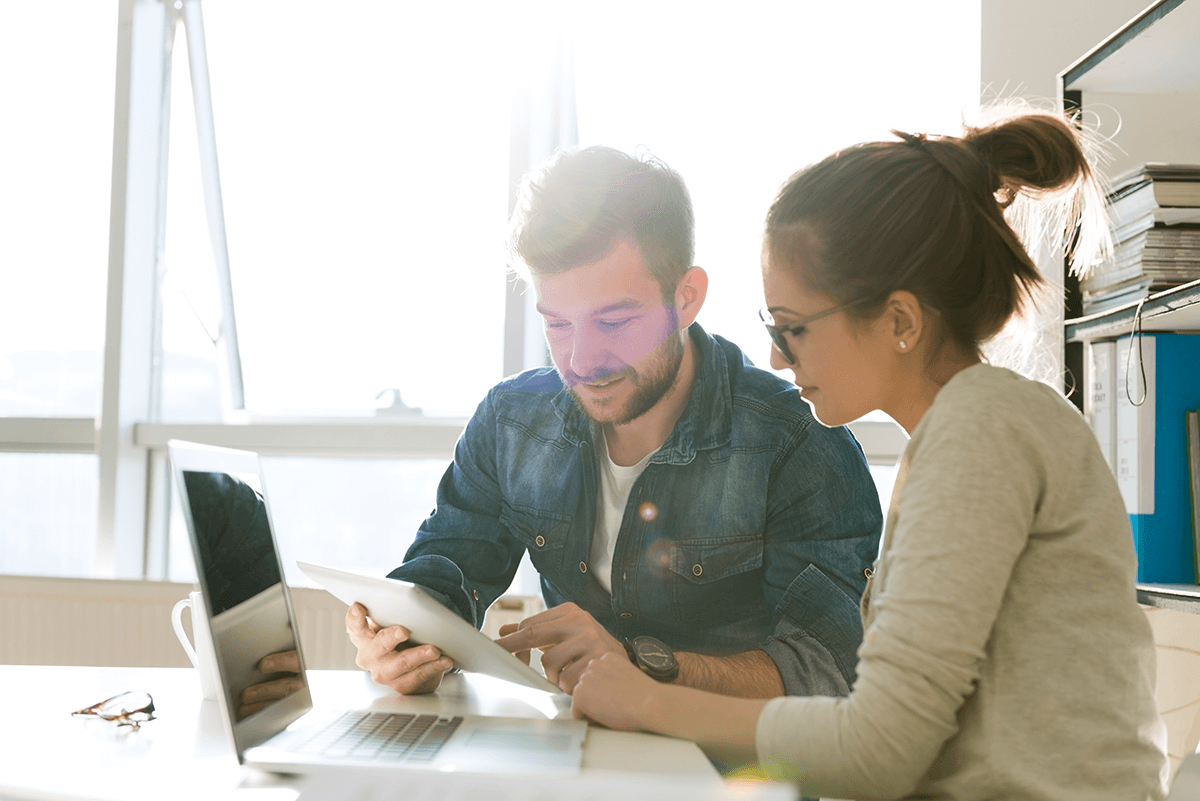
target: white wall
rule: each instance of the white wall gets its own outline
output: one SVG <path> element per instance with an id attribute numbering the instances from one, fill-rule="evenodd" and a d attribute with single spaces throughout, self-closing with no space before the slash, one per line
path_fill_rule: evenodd
<path id="1" fill-rule="evenodd" d="M 1107 36 L 1144 10 L 1149 4 L 1149 0 L 982 0 L 981 78 L 984 89 L 983 100 L 1016 95 L 1032 99 L 1054 100 L 1057 96 L 1056 78 L 1058 74 Z"/>
<path id="2" fill-rule="evenodd" d="M 1149 0 L 981 0 L 981 102 L 1021 97 L 1042 108 L 1058 108 L 1058 74 L 1143 10 Z M 1036 331 L 1017 334 L 1022 337 L 1036 336 L 1037 344 L 1028 349 L 1023 362 L 1007 365 L 1059 388 L 1078 386 L 1083 376 L 1070 376 L 1064 372 L 1063 307 L 1059 304 L 1044 304 L 1037 314 Z M 1046 242 L 1033 255 L 1050 282 L 1049 299 L 1060 295 L 1053 288 L 1062 286 L 1062 253 Z"/>

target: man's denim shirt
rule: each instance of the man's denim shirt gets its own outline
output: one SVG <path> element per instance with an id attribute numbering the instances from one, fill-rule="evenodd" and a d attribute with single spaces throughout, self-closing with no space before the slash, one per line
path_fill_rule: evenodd
<path id="1" fill-rule="evenodd" d="M 665 444 L 654 454 L 631 490 L 613 556 L 611 596 L 597 581 L 589 565 L 598 491 L 595 425 L 577 409 L 554 369 L 532 370 L 498 384 L 482 401 L 456 446 L 455 458 L 440 482 L 435 511 L 423 524 L 402 565 L 389 575 L 425 586 L 478 628 L 490 603 L 506 591 L 526 550 L 539 573 L 547 606 L 573 601 L 619 639 L 648 634 L 681 651 L 715 655 L 763 649 L 777 665 L 788 695 L 846 695 L 853 682 L 862 629 L 858 603 L 865 586 L 864 571 L 877 555 L 881 524 L 881 504 L 860 447 L 847 430 L 818 424 L 792 384 L 753 366 L 736 346 L 693 325 L 689 332 L 697 348 L 698 373 L 688 405 Z"/>

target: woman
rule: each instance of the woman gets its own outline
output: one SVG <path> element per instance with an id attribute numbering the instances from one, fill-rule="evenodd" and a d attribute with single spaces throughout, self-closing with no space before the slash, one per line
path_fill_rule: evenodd
<path id="1" fill-rule="evenodd" d="M 1074 127 L 1056 115 L 1027 113 L 953 137 L 898 136 L 900 141 L 868 143 L 837 153 L 789 178 L 768 213 L 764 246 L 763 279 L 774 368 L 789 369 L 821 423 L 840 426 L 878 408 L 897 420 L 911 436 L 901 464 L 878 561 L 861 605 L 865 632 L 856 680 L 849 698 L 791 697 L 749 702 L 656 683 L 613 654 L 591 661 L 574 691 L 574 712 L 615 728 L 648 730 L 692 739 L 725 764 L 759 763 L 769 775 L 798 781 L 803 794 L 845 798 L 1064 799 L 1142 801 L 1166 794 L 1165 732 L 1154 703 L 1154 654 L 1150 628 L 1135 599 L 1135 558 L 1129 524 L 1114 478 L 1082 416 L 1053 389 L 986 363 L 980 349 L 1033 301 L 1043 281 L 1003 212 L 1015 201 L 1065 192 L 1091 214 L 1074 232 L 1076 266 L 1097 254 L 1104 239 L 1099 195 Z"/>

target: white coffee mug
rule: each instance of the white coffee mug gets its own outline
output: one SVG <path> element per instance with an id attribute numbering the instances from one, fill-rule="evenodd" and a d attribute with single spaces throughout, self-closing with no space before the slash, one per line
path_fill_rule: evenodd
<path id="1" fill-rule="evenodd" d="M 201 592 L 193 591 L 188 597 L 177 602 L 172 611 L 172 621 L 175 632 L 187 655 L 199 674 L 201 689 L 204 699 L 214 700 L 218 697 L 219 685 L 215 658 L 207 616 L 203 611 L 204 601 Z M 181 616 L 184 608 L 190 608 L 195 647 L 189 641 L 182 624 Z"/>

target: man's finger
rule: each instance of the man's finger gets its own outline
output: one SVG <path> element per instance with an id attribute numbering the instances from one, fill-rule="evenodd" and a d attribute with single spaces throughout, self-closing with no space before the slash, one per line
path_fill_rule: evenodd
<path id="1" fill-rule="evenodd" d="M 387 685 L 401 693 L 409 692 L 434 675 L 450 669 L 454 664 L 448 657 L 444 657 L 435 646 L 422 645 L 392 652 L 377 659 L 370 668 L 373 680 L 377 683 Z"/>
<path id="2" fill-rule="evenodd" d="M 530 650 L 535 648 L 545 651 L 562 642 L 566 634 L 552 625 L 544 624 L 532 624 L 527 620 L 521 623 L 521 628 L 496 640 L 498 644 L 513 653 Z"/>
<path id="3" fill-rule="evenodd" d="M 241 704 L 239 707 L 239 716 L 243 718 L 247 717 L 264 708 L 269 705 L 270 702 L 257 702 L 259 703 L 247 704 Z"/>
<path id="4" fill-rule="evenodd" d="M 266 702 L 285 697 L 303 688 L 305 682 L 298 676 L 290 676 L 249 686 L 242 691 L 241 700 L 242 704 L 250 704 Z"/>
<path id="5" fill-rule="evenodd" d="M 300 669 L 298 651 L 294 650 L 281 652 L 267 655 L 260 660 L 258 667 L 259 671 L 263 673 L 286 672 L 299 673 Z"/>
<path id="6" fill-rule="evenodd" d="M 419 665 L 404 674 L 404 683 L 410 688 L 416 687 L 440 675 L 453 667 L 452 661 L 445 657 L 439 657 L 433 660 Z"/>
<path id="7" fill-rule="evenodd" d="M 565 691 L 570 692 L 568 688 L 563 686 L 564 671 L 573 665 L 582 662 L 581 668 L 590 660 L 584 651 L 580 650 L 575 642 L 569 642 L 543 652 L 541 664 L 547 678 Z M 573 687 L 575 682 L 573 677 L 569 683 L 569 687 Z"/>
<path id="8" fill-rule="evenodd" d="M 397 646 L 408 641 L 410 637 L 408 630 L 401 626 L 391 626 L 377 630 L 371 637 L 369 648 L 379 657 L 396 650 Z"/>
<path id="9" fill-rule="evenodd" d="M 356 645 L 369 640 L 371 633 L 368 624 L 367 609 L 358 603 L 354 603 L 348 610 L 345 618 L 347 634 Z"/>
<path id="10" fill-rule="evenodd" d="M 579 681 L 580 677 L 592 660 L 581 657 L 572 660 L 561 668 L 558 674 L 557 684 L 562 690 L 568 694 L 573 694 L 575 688 Z"/>

